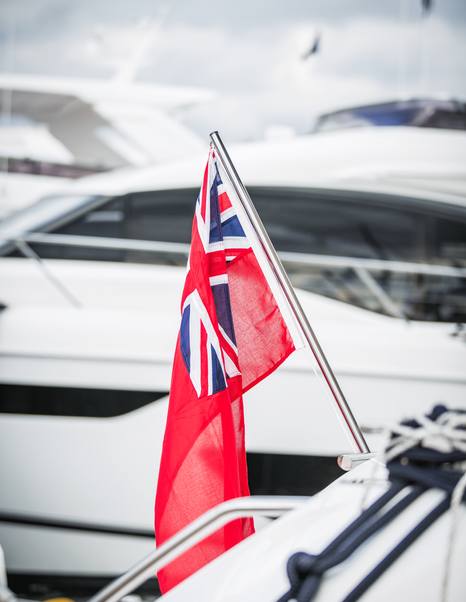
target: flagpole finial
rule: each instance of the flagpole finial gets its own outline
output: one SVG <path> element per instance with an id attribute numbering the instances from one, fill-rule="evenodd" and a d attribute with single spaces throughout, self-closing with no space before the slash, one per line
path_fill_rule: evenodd
<path id="1" fill-rule="evenodd" d="M 214 130 L 209 134 L 210 138 L 210 145 L 211 149 L 216 149 L 218 144 L 222 144 L 220 136 L 218 131 Z"/>
<path id="2" fill-rule="evenodd" d="M 223 145 L 221 138 L 218 131 L 216 130 L 214 131 L 213 131 L 209 134 L 210 138 L 210 145 L 214 148 L 215 148 L 219 145 Z"/>

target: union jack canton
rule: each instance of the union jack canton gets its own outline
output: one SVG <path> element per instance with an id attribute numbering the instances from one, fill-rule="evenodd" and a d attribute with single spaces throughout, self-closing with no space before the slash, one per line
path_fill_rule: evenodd
<path id="1" fill-rule="evenodd" d="M 208 278 L 216 312 L 214 316 L 209 313 L 201 291 L 195 288 L 184 297 L 182 305 L 182 317 L 180 331 L 180 346 L 185 365 L 198 398 L 214 394 L 227 388 L 227 379 L 240 375 L 236 342 L 231 309 L 227 266 L 239 257 L 250 250 L 250 245 L 221 179 L 213 150 L 211 150 L 211 159 L 205 173 L 201 190 L 196 202 L 195 221 L 198 238 L 198 252 L 205 253 L 207 261 Z M 193 237 L 190 260 L 195 250 L 196 241 Z M 187 283 L 193 281 L 188 274 Z"/>

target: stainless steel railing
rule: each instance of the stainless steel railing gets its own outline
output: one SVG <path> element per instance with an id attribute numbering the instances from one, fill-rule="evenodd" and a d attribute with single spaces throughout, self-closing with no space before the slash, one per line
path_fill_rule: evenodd
<path id="1" fill-rule="evenodd" d="M 466 278 L 466 268 L 447 265 L 439 265 L 422 263 L 349 257 L 303 253 L 299 252 L 278 252 L 279 256 L 284 262 L 306 266 L 344 268 L 361 268 L 370 272 L 375 271 L 387 271 L 397 273 Z M 62 246 L 70 246 L 116 250 L 140 251 L 152 253 L 178 254 L 184 256 L 188 256 L 190 245 L 183 243 L 137 240 L 92 236 L 40 233 L 28 233 L 13 242 L 23 242 L 35 244 L 46 244 Z"/>
<path id="2" fill-rule="evenodd" d="M 359 280 L 380 305 L 387 314 L 399 318 L 407 318 L 400 304 L 393 300 L 371 273 L 381 272 L 454 278 L 466 278 L 466 268 L 453 266 L 410 262 L 324 255 L 295 252 L 278 252 L 279 256 L 286 266 L 343 269 L 353 270 Z M 29 233 L 12 241 L 27 256 L 36 260 L 41 269 L 49 280 L 53 280 L 56 286 L 64 289 L 63 285 L 56 280 L 41 260 L 40 255 L 31 249 L 30 244 L 44 244 L 60 246 L 128 251 L 159 254 L 169 257 L 178 256 L 184 261 L 189 255 L 189 244 L 141 240 L 130 240 L 106 237 L 41 233 Z M 79 300 L 75 299 L 68 290 L 60 290 L 73 304 L 79 306 Z"/>
<path id="3" fill-rule="evenodd" d="M 37 244 L 42 244 L 90 248 L 96 248 L 114 250 L 138 251 L 154 253 L 176 254 L 188 257 L 189 253 L 190 245 L 182 243 L 176 243 L 156 241 L 134 240 L 107 237 L 59 234 L 39 233 L 29 233 L 15 240 L 14 243 L 23 242 Z"/>
<path id="4" fill-rule="evenodd" d="M 260 516 L 277 517 L 299 506 L 309 498 L 302 497 L 260 496 L 253 496 L 249 497 L 238 498 L 227 501 L 206 512 L 144 558 L 128 571 L 116 579 L 91 598 L 89 602 L 116 602 L 142 584 L 158 570 L 188 550 L 197 543 L 210 535 L 227 523 L 235 519 L 253 516 Z"/>

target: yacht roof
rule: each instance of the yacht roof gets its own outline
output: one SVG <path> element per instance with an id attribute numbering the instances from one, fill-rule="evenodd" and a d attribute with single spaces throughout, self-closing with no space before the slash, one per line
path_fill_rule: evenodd
<path id="1" fill-rule="evenodd" d="M 427 189 L 432 182 L 434 190 L 463 194 L 466 190 L 466 134 L 462 132 L 401 127 L 397 128 L 362 128 L 351 131 L 338 131 L 291 138 L 286 140 L 266 141 L 231 146 L 230 154 L 244 182 L 249 185 L 266 186 L 334 186 L 346 188 L 353 181 L 356 188 L 363 185 L 377 189 L 385 182 L 395 183 L 401 188 L 413 182 L 421 189 Z M 159 189 L 178 187 L 198 187 L 206 158 L 206 153 L 189 159 L 151 168 L 119 170 L 110 174 L 102 174 L 82 179 L 75 184 L 74 190 L 78 191 L 104 194 L 112 194 L 132 190 Z"/>
<path id="2" fill-rule="evenodd" d="M 313 188 L 322 188 L 346 191 L 362 191 L 425 199 L 466 207 L 466 132 L 401 127 L 397 128 L 362 128 L 350 131 L 338 131 L 298 137 L 277 141 L 266 141 L 231 146 L 230 154 L 246 186 Z M 136 191 L 199 187 L 207 153 L 207 143 L 206 152 L 186 160 L 145 168 L 126 168 L 108 173 L 89 176 L 67 184 L 49 200 L 37 203 L 22 212 L 13 215 L 0 224 L 0 236 L 5 237 L 34 227 L 34 225 L 73 211 L 90 196 L 120 195 Z"/>

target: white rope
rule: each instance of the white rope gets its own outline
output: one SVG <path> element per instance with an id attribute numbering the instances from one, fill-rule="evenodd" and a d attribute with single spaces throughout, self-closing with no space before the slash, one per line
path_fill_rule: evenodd
<path id="1" fill-rule="evenodd" d="M 414 418 L 419 427 L 411 427 L 406 425 L 398 424 L 389 429 L 389 433 L 396 436 L 389 440 L 383 455 L 384 462 L 388 462 L 401 455 L 410 449 L 418 445 L 429 449 L 433 449 L 442 453 L 448 453 L 456 450 L 466 452 L 466 415 L 447 411 L 435 421 L 425 416 Z"/>

